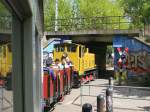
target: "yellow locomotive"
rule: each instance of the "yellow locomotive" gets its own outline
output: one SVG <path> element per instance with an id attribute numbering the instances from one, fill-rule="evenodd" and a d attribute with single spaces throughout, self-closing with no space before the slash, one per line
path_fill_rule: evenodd
<path id="1" fill-rule="evenodd" d="M 89 53 L 89 49 L 84 46 L 84 45 L 72 43 L 64 43 L 60 44 L 55 44 L 54 47 L 54 51 L 53 56 L 54 54 L 54 60 L 57 59 L 61 60 L 62 55 L 65 53 L 67 54 L 69 59 L 70 59 L 74 66 L 75 75 L 76 73 L 79 77 L 80 82 L 81 80 L 81 79 L 89 77 L 88 78 L 92 77 L 91 76 L 91 75 L 95 77 L 96 73 L 97 73 L 96 69 L 95 60 L 95 54 L 91 53 Z"/>
<path id="2" fill-rule="evenodd" d="M 1 43 L 0 46 L 0 80 L 5 80 L 6 81 L 6 85 L 7 89 L 11 89 L 11 80 L 12 66 L 12 57 L 11 44 L 9 43 Z"/>

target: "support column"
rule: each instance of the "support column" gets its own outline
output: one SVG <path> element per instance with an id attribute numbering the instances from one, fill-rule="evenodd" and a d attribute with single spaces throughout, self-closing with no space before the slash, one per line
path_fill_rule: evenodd
<path id="1" fill-rule="evenodd" d="M 98 67 L 99 71 L 98 78 L 99 76 L 99 78 L 103 76 L 103 74 L 106 70 L 106 55 L 107 45 L 102 43 L 91 43 L 93 44 L 88 44 L 87 47 L 89 48 L 89 52 L 94 53 L 95 53 L 95 62 Z"/>
<path id="2" fill-rule="evenodd" d="M 12 62 L 13 60 L 12 68 L 13 66 L 12 70 L 13 80 L 12 79 L 13 83 L 12 81 L 13 89 L 13 108 L 14 112 L 25 112 L 24 109 L 24 90 L 23 81 L 24 83 L 23 76 L 23 41 L 21 37 L 22 37 L 22 25 L 21 23 L 16 16 L 13 16 L 13 18 L 12 25 L 13 23 L 12 30 L 12 58 L 13 56 Z"/>
<path id="3" fill-rule="evenodd" d="M 20 21 L 14 16 L 13 19 L 13 32 L 12 42 L 13 62 L 13 87 L 14 95 L 13 93 L 14 99 L 14 112 L 41 112 L 41 66 L 41 53 L 40 48 L 41 44 L 40 35 L 39 35 L 35 25 L 33 17 L 31 17 L 22 22 Z"/>
<path id="4" fill-rule="evenodd" d="M 29 18 L 24 22 L 24 83 L 25 101 L 24 99 L 25 105 L 25 112 L 41 112 L 40 99 L 41 101 L 41 67 L 40 69 L 41 61 L 40 42 L 40 40 L 38 32 L 34 23 L 35 22 L 33 17 Z"/>

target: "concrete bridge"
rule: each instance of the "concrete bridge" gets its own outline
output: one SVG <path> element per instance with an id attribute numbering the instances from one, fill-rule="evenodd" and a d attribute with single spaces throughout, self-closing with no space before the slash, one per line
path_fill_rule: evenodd
<path id="1" fill-rule="evenodd" d="M 6 34 L 11 33 L 11 25 L 12 27 L 11 22 L 12 20 L 10 19 L 13 19 L 9 16 L 0 16 L 0 34 Z"/>
<path id="2" fill-rule="evenodd" d="M 113 44 L 113 37 L 116 36 L 131 37 L 131 38 L 135 37 L 139 37 L 141 35 L 142 31 L 140 28 L 134 26 L 128 17 L 122 16 L 110 16 L 108 17 L 101 17 L 81 18 L 76 18 L 58 19 L 59 20 L 52 19 L 50 24 L 46 26 L 47 32 L 46 30 L 45 35 L 47 39 L 54 38 L 65 38 L 70 39 L 74 42 L 83 44 L 88 47 L 90 52 L 95 53 L 96 63 L 100 70 L 106 70 L 106 54 L 107 46 Z"/>
<path id="3" fill-rule="evenodd" d="M 74 18 L 60 19 L 54 20 L 56 19 L 51 19 L 51 24 L 46 25 L 45 30 L 46 28 L 46 30 L 45 34 L 48 39 L 50 38 L 67 36 L 72 40 L 76 42 L 87 42 L 91 41 L 100 42 L 112 42 L 112 37 L 116 35 L 120 35 L 133 37 L 136 36 L 138 37 L 142 32 L 139 27 L 134 26 L 129 18 L 125 16 L 110 16 L 106 17 L 100 17 L 82 18 Z"/>
<path id="4" fill-rule="evenodd" d="M 9 16 L 0 16 L 0 43 L 2 43 L 6 42 L 11 41 L 11 31 L 12 33 L 11 29 L 11 25 L 12 27 L 11 23 L 12 19 L 11 21 L 12 18 Z"/>

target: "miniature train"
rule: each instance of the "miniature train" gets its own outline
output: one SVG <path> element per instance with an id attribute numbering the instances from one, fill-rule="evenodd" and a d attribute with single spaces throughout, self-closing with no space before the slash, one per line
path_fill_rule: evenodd
<path id="1" fill-rule="evenodd" d="M 94 80 L 95 76 L 96 78 L 97 71 L 95 63 L 95 55 L 91 53 L 89 53 L 88 48 L 87 48 L 83 45 L 71 43 L 65 43 L 61 44 L 56 44 L 54 47 L 53 57 L 56 63 L 52 64 L 52 60 L 47 61 L 51 63 L 46 65 L 48 66 L 43 68 L 44 73 L 43 78 L 43 100 L 45 104 L 44 108 L 44 112 L 46 112 L 57 102 L 63 100 L 64 95 L 70 93 L 72 87 L 80 87 L 80 84 L 83 82 L 88 82 Z M 61 59 L 61 63 L 60 65 L 60 61 Z"/>

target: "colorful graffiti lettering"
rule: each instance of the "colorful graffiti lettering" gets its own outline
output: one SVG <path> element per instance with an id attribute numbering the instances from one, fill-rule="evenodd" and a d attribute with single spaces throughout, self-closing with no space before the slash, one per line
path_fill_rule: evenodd
<path id="1" fill-rule="evenodd" d="M 150 67 L 150 53 L 148 53 L 148 52 L 144 50 L 145 51 L 136 52 L 132 52 L 128 54 L 128 67 L 127 68 L 131 71 L 133 71 L 137 73 L 142 73 L 149 72 L 150 74 L 150 69 L 149 71 Z"/>

